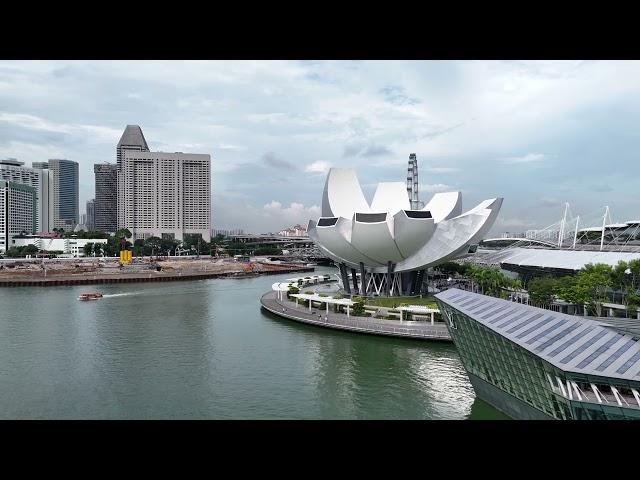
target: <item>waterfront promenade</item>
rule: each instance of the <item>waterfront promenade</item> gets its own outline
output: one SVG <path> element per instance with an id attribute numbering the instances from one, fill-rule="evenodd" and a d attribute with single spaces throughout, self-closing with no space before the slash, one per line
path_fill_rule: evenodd
<path id="1" fill-rule="evenodd" d="M 378 319 L 371 317 L 357 317 L 331 312 L 327 313 L 324 308 L 308 308 L 289 300 L 285 297 L 280 300 L 276 291 L 271 291 L 261 296 L 261 303 L 263 308 L 278 316 L 300 322 L 324 327 L 363 333 L 424 340 L 452 341 L 445 324 L 432 325 L 427 322 L 405 321 L 396 320 Z"/>

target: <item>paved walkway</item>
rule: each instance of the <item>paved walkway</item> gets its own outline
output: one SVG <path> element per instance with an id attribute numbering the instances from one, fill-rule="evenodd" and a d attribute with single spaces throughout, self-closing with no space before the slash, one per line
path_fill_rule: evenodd
<path id="1" fill-rule="evenodd" d="M 313 325 L 357 332 L 389 336 L 420 339 L 427 340 L 452 341 L 446 326 L 442 324 L 432 325 L 428 322 L 420 322 L 378 319 L 371 317 L 348 317 L 344 314 L 337 314 L 330 310 L 327 316 L 325 308 L 312 308 L 311 313 L 308 307 L 300 306 L 296 307 L 295 302 L 289 301 L 286 297 L 282 300 L 278 300 L 276 292 L 271 291 L 261 296 L 261 304 L 267 310 L 278 316 Z"/>

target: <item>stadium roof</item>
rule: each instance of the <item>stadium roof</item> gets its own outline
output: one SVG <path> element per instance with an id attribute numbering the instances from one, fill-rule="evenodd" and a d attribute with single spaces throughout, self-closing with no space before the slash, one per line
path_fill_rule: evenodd
<path id="1" fill-rule="evenodd" d="M 534 249 L 515 247 L 496 252 L 489 255 L 492 262 L 503 263 L 526 267 L 573 270 L 575 271 L 579 270 L 589 263 L 602 263 L 614 266 L 622 260 L 627 262 L 634 259 L 640 259 L 640 253 L 628 252 L 599 251 L 579 250 L 568 250 Z"/>
<path id="2" fill-rule="evenodd" d="M 456 289 L 449 289 L 436 295 L 437 299 L 474 319 L 474 320 L 562 370 L 576 373 L 638 381 L 640 377 L 640 342 L 636 337 L 618 331 L 600 322 L 516 303 L 509 301 Z"/>

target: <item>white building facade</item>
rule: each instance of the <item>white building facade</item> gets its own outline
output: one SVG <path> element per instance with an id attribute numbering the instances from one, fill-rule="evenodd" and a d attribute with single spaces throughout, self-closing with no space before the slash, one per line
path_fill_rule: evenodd
<path id="1" fill-rule="evenodd" d="M 15 240 L 15 236 L 22 234 L 33 234 L 36 227 L 36 217 L 35 213 L 36 197 L 36 192 L 33 187 L 15 182 L 0 180 L 0 251 L 3 252 L 16 245 Z"/>
<path id="2" fill-rule="evenodd" d="M 18 238 L 14 239 L 14 246 L 20 246 L 35 245 L 40 250 L 49 252 L 56 251 L 61 251 L 63 254 L 74 257 L 85 257 L 84 248 L 86 244 L 91 243 L 95 244 L 98 243 L 106 245 L 108 239 L 89 239 L 67 238 L 48 238 L 33 236 L 23 238 Z"/>
<path id="3" fill-rule="evenodd" d="M 123 150 L 118 175 L 118 229 L 125 228 L 130 229 L 134 240 L 155 237 L 183 240 L 185 235 L 200 234 L 203 240 L 210 241 L 211 235 L 211 190 L 210 155 Z"/>
<path id="4" fill-rule="evenodd" d="M 48 169 L 24 167 L 24 162 L 20 162 L 14 159 L 0 160 L 0 180 L 10 181 L 30 186 L 35 189 L 36 197 L 36 232 L 46 232 L 52 230 L 53 226 L 52 222 L 53 216 L 53 178 L 51 173 Z"/>

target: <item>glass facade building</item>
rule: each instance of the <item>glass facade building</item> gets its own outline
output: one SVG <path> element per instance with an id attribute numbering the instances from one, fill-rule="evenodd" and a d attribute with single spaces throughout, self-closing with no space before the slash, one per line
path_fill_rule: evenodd
<path id="1" fill-rule="evenodd" d="M 632 334 L 620 331 L 606 324 L 581 317 L 572 316 L 456 289 L 450 289 L 435 295 L 439 306 L 477 395 L 511 417 L 519 419 L 640 419 L 640 340 Z"/>

